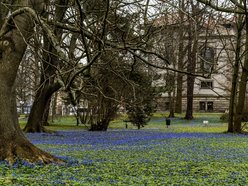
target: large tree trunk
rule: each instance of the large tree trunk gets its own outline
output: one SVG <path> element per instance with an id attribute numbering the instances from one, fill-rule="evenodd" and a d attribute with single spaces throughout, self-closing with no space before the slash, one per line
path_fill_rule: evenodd
<path id="1" fill-rule="evenodd" d="M 61 88 L 61 85 L 55 82 L 55 77 L 58 65 L 61 64 L 56 53 L 56 51 L 50 42 L 45 33 L 44 34 L 44 44 L 45 52 L 43 52 L 43 58 L 42 63 L 43 67 L 43 71 L 41 74 L 41 79 L 39 89 L 36 94 L 35 98 L 29 117 L 27 124 L 24 130 L 26 132 L 47 132 L 44 126 L 48 121 L 48 116 L 46 111 L 48 111 L 51 99 L 53 94 Z M 66 0 L 56 0 L 55 19 L 58 21 L 62 21 L 64 17 L 65 12 L 67 8 L 66 4 L 69 2 Z M 53 31 L 59 40 L 62 38 L 62 30 L 55 27 Z"/>
<path id="2" fill-rule="evenodd" d="M 52 107 L 51 105 L 52 109 L 52 118 L 51 119 L 53 123 L 54 121 L 54 120 L 56 117 L 57 111 L 56 113 L 57 109 L 57 104 L 58 92 L 57 92 L 53 95 L 55 96 L 51 99 L 53 99 L 52 102 Z"/>
<path id="3" fill-rule="evenodd" d="M 116 103 L 108 99 L 105 99 L 103 96 L 99 95 L 100 99 L 98 99 L 98 104 L 97 108 L 98 108 L 96 112 L 95 117 L 96 117 L 94 123 L 91 123 L 91 125 L 89 131 L 107 131 L 109 125 L 111 120 L 112 120 L 116 113 L 117 107 Z"/>
<path id="4" fill-rule="evenodd" d="M 179 73 L 178 72 L 177 81 L 177 85 L 176 98 L 175 109 L 175 113 L 180 113 L 178 114 L 182 113 L 182 98 L 183 86 L 182 88 L 183 80 L 183 75 Z"/>
<path id="5" fill-rule="evenodd" d="M 54 92 L 58 91 L 61 87 L 61 86 L 58 82 L 54 82 L 54 75 L 56 71 L 57 70 L 53 67 L 57 65 L 58 59 L 52 54 L 48 54 L 48 56 L 44 56 L 43 64 L 43 68 L 44 70 L 41 74 L 40 86 L 39 87 L 35 96 L 34 102 L 32 106 L 31 111 L 29 115 L 28 121 L 24 129 L 25 132 L 44 132 L 48 131 L 44 128 L 44 124 L 48 122 L 47 119 L 48 119 L 47 115 L 46 115 L 50 105 L 50 101 Z M 52 49 L 50 52 L 54 52 Z"/>
<path id="6" fill-rule="evenodd" d="M 0 107 L 3 109 L 0 109 L 0 160 L 6 160 L 10 163 L 14 163 L 18 159 L 22 159 L 26 160 L 30 162 L 38 162 L 38 161 L 46 163 L 53 162 L 59 162 L 59 160 L 53 156 L 39 149 L 30 143 L 21 130 L 19 126 L 18 121 L 16 107 L 16 101 L 15 88 L 14 84 L 17 73 L 18 67 L 19 66 L 23 56 L 26 49 L 26 42 L 24 41 L 24 37 L 27 41 L 31 34 L 34 26 L 33 22 L 27 14 L 22 13 L 18 15 L 13 18 L 14 23 L 10 29 L 9 27 L 6 33 L 5 31 L 4 37 L 1 37 L 0 42 Z M 29 6 L 25 1 L 18 1 L 19 4 L 14 4 L 14 8 L 15 7 Z M 32 5 L 36 5 L 45 2 L 38 0 L 31 2 Z"/>
<path id="7" fill-rule="evenodd" d="M 173 92 L 168 92 L 170 102 L 169 100 L 169 110 L 170 110 L 169 114 L 169 118 L 174 118 L 175 117 L 174 110 L 174 104 L 175 106 L 174 100 L 175 96 L 174 89 Z"/>
<path id="8" fill-rule="evenodd" d="M 243 21 L 243 16 L 241 15 L 239 15 L 237 26 L 237 38 L 235 54 L 235 63 L 233 67 L 232 84 L 230 97 L 229 106 L 229 113 L 228 128 L 228 132 L 234 132 L 234 127 L 233 123 L 235 112 L 234 108 L 235 109 L 237 93 L 238 80 L 239 72 L 239 66 L 241 62 L 241 55 L 240 57 L 241 47 L 242 31 L 244 26 Z"/>
<path id="9" fill-rule="evenodd" d="M 32 106 L 31 111 L 29 116 L 28 121 L 24 129 L 25 132 L 47 132 L 47 131 L 44 126 L 44 123 L 46 123 L 48 118 L 46 117 L 47 112 L 46 112 L 50 104 L 50 100 L 54 92 L 55 92 L 61 87 L 60 84 L 54 84 L 52 88 L 51 84 L 50 86 L 48 81 L 46 81 L 45 83 L 44 81 L 44 86 L 38 90 L 37 94 L 36 94 L 34 102 Z"/>
<path id="10" fill-rule="evenodd" d="M 197 57 L 198 42 L 198 38 L 196 37 L 198 34 L 198 25 L 200 24 L 201 16 L 198 11 L 199 9 L 199 5 L 198 3 L 196 4 L 195 5 L 193 1 L 190 1 L 191 6 L 192 10 L 192 15 L 188 15 L 188 18 L 190 25 L 188 28 L 188 58 L 187 71 L 192 74 L 195 74 Z M 194 92 L 194 88 L 195 78 L 194 76 L 189 74 L 188 76 L 187 74 L 187 105 L 185 119 L 191 120 L 192 118 L 193 120 L 193 106 Z M 190 16 L 193 16 L 195 20 L 195 22 L 194 22 Z M 194 29 L 191 28 L 195 25 Z"/>
<path id="11" fill-rule="evenodd" d="M 49 126 L 49 121 L 48 123 L 49 118 L 50 108 L 51 102 L 51 98 L 47 101 L 45 109 L 43 116 L 41 125 L 44 126 Z"/>
<path id="12" fill-rule="evenodd" d="M 185 119 L 189 120 L 193 119 L 193 98 L 194 82 L 194 77 L 190 76 L 192 77 L 188 77 L 187 80 L 187 103 L 186 112 Z"/>
<path id="13" fill-rule="evenodd" d="M 181 73 L 177 73 L 176 88 L 176 95 L 175 112 L 178 113 L 182 113 L 182 106 L 183 88 L 183 76 L 185 76 Z M 184 58 L 186 54 L 187 50 L 185 49 L 184 48 L 184 43 L 183 36 L 184 38 L 183 31 L 180 31 L 179 34 L 179 49 L 178 47 L 179 52 L 178 57 L 178 61 L 177 66 L 178 70 L 183 71 L 184 65 Z"/>
<path id="14" fill-rule="evenodd" d="M 34 102 L 32 106 L 31 111 L 29 115 L 27 123 L 24 129 L 25 132 L 46 132 L 44 126 L 43 127 L 42 122 L 44 111 L 46 107 L 47 100 L 45 99 L 47 98 L 45 94 L 43 93 L 44 94 L 39 94 L 40 95 L 37 99 L 37 96 L 38 94 L 36 94 Z"/>
<path id="15" fill-rule="evenodd" d="M 177 73 L 176 91 L 176 95 L 175 112 L 178 113 L 182 113 L 182 102 L 183 84 L 183 74 L 181 73 Z M 179 42 L 178 51 L 179 51 L 178 55 L 177 66 L 178 70 L 182 71 L 183 69 L 184 64 L 183 64 L 185 52 L 184 51 L 184 39 L 183 41 L 184 33 L 184 25 L 182 24 L 178 33 L 179 34 L 178 37 Z M 185 8 L 184 0 L 179 0 L 179 3 L 180 9 L 178 13 L 179 13 L 180 21 L 183 22 L 184 20 L 184 15 L 185 13 L 181 11 L 183 10 L 184 12 Z"/>
<path id="16" fill-rule="evenodd" d="M 189 29 L 189 37 L 188 54 L 188 62 L 187 71 L 193 74 L 195 73 L 196 63 L 196 59 L 197 45 L 198 47 L 196 39 L 191 36 L 193 36 L 192 33 L 191 29 Z M 195 77 L 192 75 L 187 75 L 187 106 L 186 110 L 185 119 L 191 120 L 192 118 L 193 120 L 193 105 L 194 87 Z"/>
<path id="17" fill-rule="evenodd" d="M 241 80 L 240 81 L 239 91 L 238 102 L 236 107 L 236 111 L 234 119 L 233 132 L 240 133 L 242 133 L 242 129 L 241 125 L 243 112 L 245 99 L 246 95 L 246 89 L 248 74 L 248 33 L 246 32 L 245 50 L 245 57 L 244 64 L 242 68 Z M 247 21 L 248 16 L 246 14 L 246 31 L 248 31 L 248 19 Z"/>

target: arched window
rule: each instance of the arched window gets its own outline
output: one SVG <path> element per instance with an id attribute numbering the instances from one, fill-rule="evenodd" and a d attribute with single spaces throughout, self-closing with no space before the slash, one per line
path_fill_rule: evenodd
<path id="1" fill-rule="evenodd" d="M 203 48 L 202 48 L 200 53 L 201 59 L 201 68 L 203 72 L 211 73 L 213 71 L 214 63 L 214 59 L 215 53 L 213 48 L 209 47 L 205 47 Z"/>

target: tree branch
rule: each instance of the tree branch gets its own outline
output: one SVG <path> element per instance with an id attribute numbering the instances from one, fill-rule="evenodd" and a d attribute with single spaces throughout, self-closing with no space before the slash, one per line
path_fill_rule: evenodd
<path id="1" fill-rule="evenodd" d="M 211 7 L 212 8 L 218 11 L 229 13 L 245 14 L 244 8 L 246 7 L 242 6 L 242 8 L 243 10 L 231 8 L 225 7 L 221 7 L 213 3 L 212 4 L 212 0 L 196 0 L 199 2 Z"/>
<path id="2" fill-rule="evenodd" d="M 104 42 L 106 46 L 109 46 L 116 49 L 127 50 L 129 49 L 138 51 L 156 56 L 160 59 L 164 61 L 168 64 L 170 64 L 169 60 L 164 57 L 156 52 L 148 50 L 146 50 L 140 47 L 136 47 L 137 45 L 137 43 L 129 44 L 131 43 L 124 43 L 124 44 L 113 42 L 108 40 L 104 41 Z M 81 28 L 81 29 L 75 26 L 68 24 L 61 23 L 57 22 L 56 23 L 52 22 L 51 24 L 54 24 L 61 28 L 74 32 L 78 33 L 83 32 L 85 36 L 89 39 L 94 40 L 98 42 L 103 42 L 99 37 L 95 36 L 95 35 L 84 28 Z"/>
<path id="3" fill-rule="evenodd" d="M 153 64 L 149 62 L 144 58 L 135 52 L 130 49 L 128 49 L 129 52 L 136 57 L 142 61 L 146 64 L 152 67 L 160 69 L 164 69 L 180 73 L 193 76 L 199 77 L 208 78 L 208 76 L 201 75 L 199 74 L 191 73 L 186 71 L 178 70 L 174 68 L 171 68 L 167 66 L 161 66 Z"/>

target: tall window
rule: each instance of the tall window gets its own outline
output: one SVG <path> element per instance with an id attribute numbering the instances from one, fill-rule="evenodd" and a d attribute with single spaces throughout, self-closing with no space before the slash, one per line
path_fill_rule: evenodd
<path id="1" fill-rule="evenodd" d="M 201 111 L 205 111 L 206 104 L 204 103 L 206 102 L 200 102 L 200 106 L 199 110 Z"/>
<path id="2" fill-rule="evenodd" d="M 213 111 L 213 102 L 207 102 L 207 111 Z"/>
<path id="3" fill-rule="evenodd" d="M 210 73 L 213 71 L 214 61 L 214 57 L 215 53 L 213 48 L 209 47 L 205 47 L 201 49 L 201 54 L 200 52 L 201 58 L 201 68 L 203 72 Z"/>

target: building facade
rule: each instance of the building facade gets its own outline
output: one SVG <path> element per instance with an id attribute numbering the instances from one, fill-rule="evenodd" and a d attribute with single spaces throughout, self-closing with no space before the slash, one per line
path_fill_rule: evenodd
<path id="1" fill-rule="evenodd" d="M 209 16 L 205 20 L 195 34 L 192 42 L 197 45 L 196 56 L 196 64 L 194 76 L 195 76 L 193 98 L 193 111 L 198 112 L 224 112 L 228 110 L 230 90 L 231 90 L 232 68 L 235 58 L 234 52 L 235 50 L 236 27 L 234 21 L 222 19 L 218 21 Z M 166 37 L 166 41 L 162 39 L 159 41 L 168 42 L 168 38 L 172 38 L 171 45 L 172 49 L 169 50 L 170 55 L 167 55 L 167 58 L 171 59 L 172 63 L 169 67 L 172 69 L 178 69 L 179 54 L 183 52 L 179 46 L 180 42 L 180 33 L 178 32 L 183 32 L 183 42 L 184 50 L 188 46 L 190 37 L 187 34 L 187 28 L 191 25 L 188 25 L 186 20 L 183 27 L 186 30 L 182 31 L 182 25 L 180 27 L 175 27 L 175 22 L 172 27 L 168 26 L 168 18 L 163 23 L 163 19 L 160 18 L 159 22 L 156 22 L 156 29 L 160 28 L 161 30 L 159 38 Z M 174 84 L 173 88 L 168 93 L 168 88 L 164 89 L 167 90 L 161 94 L 158 100 L 158 110 L 163 111 L 168 110 L 171 106 L 171 101 L 173 98 L 173 107 L 175 107 L 176 101 L 177 77 L 178 73 L 172 71 L 160 69 L 158 73 L 163 77 L 153 83 L 156 87 L 167 86 L 166 79 L 164 77 L 171 73 L 174 78 L 174 80 L 172 84 Z M 183 85 L 182 98 L 182 111 L 186 111 L 187 103 L 187 75 L 183 73 L 183 80 L 182 87 Z M 186 51 L 183 58 L 184 64 L 189 63 L 187 53 Z M 173 33 L 164 37 L 164 33 Z M 163 25 L 167 25 L 166 29 L 162 30 Z M 168 29 L 172 29 L 172 32 L 168 32 Z M 164 49 L 168 51 L 168 46 Z M 187 69 L 185 65 L 183 69 Z"/>

